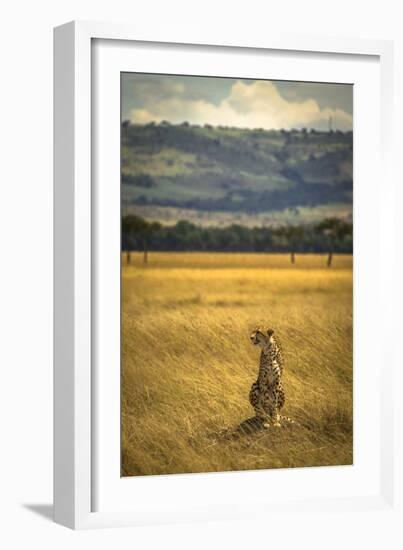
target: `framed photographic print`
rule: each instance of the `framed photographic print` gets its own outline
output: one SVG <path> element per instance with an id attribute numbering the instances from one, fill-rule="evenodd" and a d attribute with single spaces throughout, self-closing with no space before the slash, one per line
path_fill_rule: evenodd
<path id="1" fill-rule="evenodd" d="M 353 464 L 352 258 L 353 236 L 353 84 L 321 83 L 135 73 L 121 73 L 121 210 L 122 214 L 121 333 L 121 476 L 127 476 Z"/>
<path id="2" fill-rule="evenodd" d="M 272 35 L 225 42 L 207 34 L 201 43 L 185 35 L 153 37 L 124 25 L 70 23 L 55 29 L 55 521 L 74 528 L 243 517 L 284 509 L 344 509 L 382 509 L 393 506 L 393 415 L 392 384 L 393 350 L 385 344 L 394 321 L 387 312 L 392 286 L 393 229 L 388 214 L 393 208 L 393 179 L 390 171 L 392 47 L 389 42 Z"/>

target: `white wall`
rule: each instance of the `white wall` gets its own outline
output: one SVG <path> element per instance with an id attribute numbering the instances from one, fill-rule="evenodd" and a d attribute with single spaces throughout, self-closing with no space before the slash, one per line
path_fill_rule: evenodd
<path id="1" fill-rule="evenodd" d="M 73 533 L 53 524 L 29 509 L 28 505 L 45 505 L 40 509 L 49 515 L 52 491 L 52 242 L 52 27 L 72 19 L 89 19 L 133 22 L 141 27 L 143 21 L 153 22 L 157 37 L 160 27 L 186 25 L 190 30 L 210 26 L 223 33 L 230 27 L 242 34 L 245 27 L 266 31 L 283 29 L 287 32 L 325 34 L 396 39 L 397 93 L 403 102 L 403 56 L 402 19 L 397 1 L 385 0 L 378 2 L 343 0 L 328 2 L 321 0 L 249 1 L 245 2 L 209 0 L 198 2 L 171 0 L 162 1 L 106 0 L 15 0 L 2 6 L 0 39 L 1 43 L 0 129 L 1 135 L 0 180 L 1 268 L 0 273 L 1 365 L 0 404 L 1 409 L 0 494 L 1 518 L 0 545 L 7 549 L 31 547 L 60 549 L 74 547 L 117 548 L 125 543 L 140 548 L 251 548 L 255 543 L 264 548 L 276 545 L 285 548 L 298 546 L 302 540 L 312 548 L 360 548 L 361 533 L 370 533 L 374 547 L 397 548 L 398 542 L 388 514 L 380 522 L 377 516 L 357 514 L 355 518 L 323 516 L 320 520 L 309 516 L 301 518 L 270 520 L 263 526 L 251 522 L 133 529 Z M 402 110 L 400 104 L 396 120 L 402 125 Z M 270 533 L 271 525 L 278 530 Z"/>

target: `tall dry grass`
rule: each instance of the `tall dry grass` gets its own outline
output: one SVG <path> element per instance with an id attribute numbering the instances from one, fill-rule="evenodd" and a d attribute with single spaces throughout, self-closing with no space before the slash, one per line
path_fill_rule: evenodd
<path id="1" fill-rule="evenodd" d="M 289 256 L 258 254 L 151 253 L 148 266 L 142 266 L 140 254 L 133 254 L 131 266 L 123 265 L 122 350 L 122 475 L 139 475 L 346 464 L 352 464 L 352 257 L 336 255 L 332 269 L 325 268 L 326 257 L 312 255 L 298 256 L 296 265 L 290 265 Z M 249 388 L 257 375 L 259 351 L 249 343 L 249 332 L 258 324 L 273 326 L 282 344 L 284 353 L 286 402 L 283 413 L 295 419 L 298 425 L 261 431 L 231 439 L 223 436 L 224 430 L 234 428 L 253 414 L 248 398 Z"/>

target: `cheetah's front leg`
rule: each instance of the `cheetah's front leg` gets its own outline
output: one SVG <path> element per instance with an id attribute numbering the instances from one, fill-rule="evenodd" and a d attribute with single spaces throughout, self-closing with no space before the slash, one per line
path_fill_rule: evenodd
<path id="1" fill-rule="evenodd" d="M 277 427 L 280 426 L 279 404 L 278 404 L 276 395 L 272 391 L 268 390 L 260 394 L 260 403 L 261 411 L 260 415 L 263 421 L 263 427 L 268 428 L 273 426 Z"/>
<path id="2" fill-rule="evenodd" d="M 263 427 L 267 428 L 270 427 L 270 417 L 267 412 L 264 406 L 264 397 L 262 392 L 260 390 L 259 385 L 256 381 L 252 386 L 250 391 L 249 398 L 250 402 L 254 409 L 256 417 L 262 422 Z"/>
<path id="3" fill-rule="evenodd" d="M 270 416 L 265 409 L 262 402 L 262 398 L 261 400 L 260 398 L 255 406 L 255 411 L 256 417 L 258 417 L 262 422 L 263 428 L 267 428 L 271 427 L 271 418 Z"/>
<path id="4" fill-rule="evenodd" d="M 279 409 L 275 406 L 271 406 L 268 413 L 266 411 L 263 427 L 268 428 L 272 426 L 275 427 L 281 427 Z"/>
<path id="5" fill-rule="evenodd" d="M 265 427 L 271 427 L 269 426 L 279 427 L 281 426 L 280 422 L 279 405 L 277 398 L 277 395 L 267 394 L 264 400 L 263 407 L 266 412 L 267 419 L 265 423 Z"/>
<path id="6" fill-rule="evenodd" d="M 280 419 L 280 415 L 278 411 L 278 408 L 276 407 L 274 412 L 273 415 L 273 426 L 276 427 L 281 427 Z"/>
<path id="7" fill-rule="evenodd" d="M 273 426 L 277 427 L 281 427 L 279 409 L 279 395 L 276 393 L 272 410 L 270 413 L 273 422 Z"/>

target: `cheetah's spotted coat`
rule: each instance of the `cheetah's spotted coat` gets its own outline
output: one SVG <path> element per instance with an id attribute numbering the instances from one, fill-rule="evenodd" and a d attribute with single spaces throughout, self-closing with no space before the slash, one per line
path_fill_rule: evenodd
<path id="1" fill-rule="evenodd" d="M 294 423 L 290 418 L 280 415 L 279 412 L 285 404 L 285 396 L 282 379 L 284 365 L 281 347 L 274 335 L 274 331 L 271 329 L 264 330 L 258 329 L 253 331 L 250 337 L 251 341 L 254 345 L 258 345 L 262 349 L 260 357 L 258 378 L 256 382 L 252 384 L 249 396 L 249 400 L 255 411 L 256 417 L 263 421 L 264 427 L 277 426 L 281 426 L 282 421 L 290 423 Z"/>

